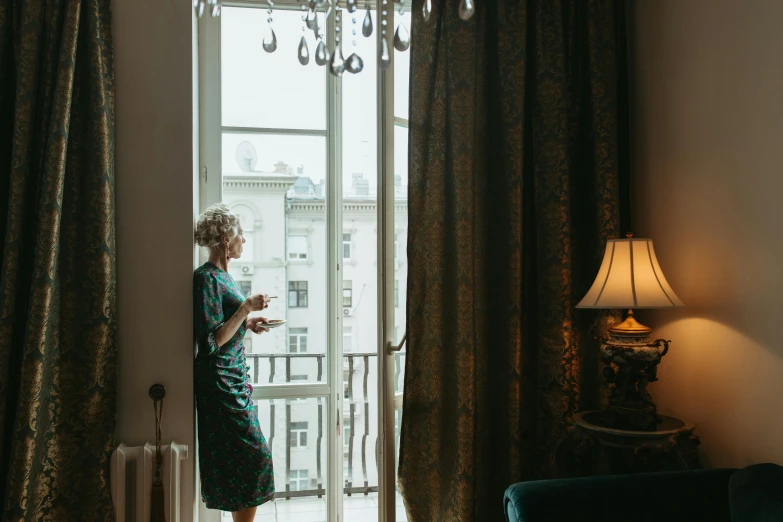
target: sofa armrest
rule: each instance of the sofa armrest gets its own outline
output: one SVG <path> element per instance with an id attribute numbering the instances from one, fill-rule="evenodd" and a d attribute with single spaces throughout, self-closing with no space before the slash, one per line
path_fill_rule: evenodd
<path id="1" fill-rule="evenodd" d="M 722 469 L 590 477 L 526 482 L 513 485 L 506 492 L 504 502 L 507 522 L 691 522 L 695 520 L 708 520 L 712 522 L 731 522 L 728 498 L 728 483 L 734 470 Z"/>

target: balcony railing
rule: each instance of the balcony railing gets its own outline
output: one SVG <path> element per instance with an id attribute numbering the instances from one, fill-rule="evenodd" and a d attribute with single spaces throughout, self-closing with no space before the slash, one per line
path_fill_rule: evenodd
<path id="1" fill-rule="evenodd" d="M 368 451 L 372 450 L 374 459 L 379 438 L 370 431 L 370 401 L 368 386 L 371 366 L 370 359 L 377 357 L 377 353 L 367 352 L 359 353 L 344 353 L 344 369 L 348 372 L 343 384 L 345 388 L 343 414 L 348 420 L 347 428 L 348 444 L 346 448 L 348 477 L 344 481 L 344 495 L 367 495 L 378 491 L 377 482 L 371 484 L 368 473 L 369 469 Z M 286 431 L 284 435 L 285 444 L 285 490 L 276 492 L 275 499 L 287 499 L 303 497 L 321 497 L 325 494 L 322 464 L 322 451 L 325 423 L 325 398 L 319 396 L 316 400 L 317 408 L 317 432 L 315 464 L 316 476 L 311 486 L 306 489 L 291 490 L 291 403 L 284 399 L 269 399 L 269 432 L 266 436 L 271 449 L 277 436 L 275 432 L 278 401 L 285 400 L 284 412 Z M 291 353 L 281 354 L 259 353 L 246 353 L 246 358 L 251 366 L 254 383 L 259 384 L 262 361 L 269 361 L 268 384 L 280 384 L 292 382 L 292 361 L 297 360 L 316 360 L 316 382 L 322 382 L 326 353 Z M 395 356 L 395 393 L 401 394 L 405 352 L 397 352 Z M 358 368 L 362 370 L 360 393 L 355 390 L 354 375 Z M 355 465 L 361 465 L 361 478 L 356 485 L 353 480 Z M 399 423 L 395 423 L 395 437 L 398 448 L 399 436 Z M 360 450 L 354 451 L 356 438 L 361 437 Z M 279 376 L 280 362 L 284 363 L 282 383 Z M 362 433 L 357 433 L 357 424 L 361 424 Z M 363 417 L 362 422 L 357 422 L 359 417 Z"/>

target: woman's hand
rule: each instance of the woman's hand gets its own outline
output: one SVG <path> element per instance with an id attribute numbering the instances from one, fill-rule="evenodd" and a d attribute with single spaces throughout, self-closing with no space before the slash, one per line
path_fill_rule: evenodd
<path id="1" fill-rule="evenodd" d="M 269 303 L 269 299 L 267 294 L 252 294 L 246 298 L 243 304 L 249 312 L 260 311 L 267 308 Z"/>
<path id="2" fill-rule="evenodd" d="M 258 316 L 259 317 L 254 317 L 248 318 L 247 323 L 247 329 L 257 334 L 260 334 L 264 332 L 268 332 L 269 330 L 268 328 L 264 328 L 263 325 L 268 324 L 269 321 L 266 318 Z"/>

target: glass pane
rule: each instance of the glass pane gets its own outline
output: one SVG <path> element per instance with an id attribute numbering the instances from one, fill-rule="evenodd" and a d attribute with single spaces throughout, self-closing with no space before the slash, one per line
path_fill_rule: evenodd
<path id="1" fill-rule="evenodd" d="M 302 31 L 301 13 L 297 11 L 273 10 L 273 25 L 279 47 L 272 53 L 265 52 L 262 47 L 263 38 L 268 26 L 266 9 L 231 7 L 224 6 L 221 15 L 221 68 L 222 126 L 239 127 L 285 128 L 326 130 L 326 68 L 317 66 L 314 60 L 316 44 L 312 31 Z M 296 58 L 300 40 L 304 36 L 310 51 L 311 61 L 307 66 L 302 66 Z"/>
<path id="2" fill-rule="evenodd" d="M 222 176 L 255 175 L 263 174 L 267 177 L 278 176 L 287 176 L 293 179 L 301 178 L 291 191 L 298 196 L 323 196 L 323 190 L 326 178 L 326 137 L 320 137 L 283 135 L 265 135 L 224 132 L 222 136 Z"/>
<path id="3" fill-rule="evenodd" d="M 247 241 L 244 257 L 231 263 L 229 271 L 240 284 L 251 284 L 253 291 L 273 296 L 269 308 L 258 314 L 268 319 L 286 319 L 287 325 L 251 337 L 252 347 L 247 356 L 252 382 L 258 384 L 276 384 L 292 382 L 292 375 L 300 376 L 298 382 L 326 382 L 326 212 L 323 188 L 326 175 L 326 138 L 282 135 L 256 135 L 225 133 L 223 137 L 223 201 L 240 214 Z M 235 157 L 254 157 L 259 160 L 247 170 L 242 170 Z M 291 338 L 291 329 L 306 329 L 306 337 Z M 289 262 L 290 253 L 296 254 L 299 262 Z"/>
<path id="4" fill-rule="evenodd" d="M 320 397 L 288 401 L 284 399 L 255 400 L 261 428 L 273 457 L 276 495 L 274 502 L 269 502 L 259 507 L 256 519 L 290 521 L 301 520 L 326 521 L 327 460 L 326 419 L 326 398 Z M 224 512 L 221 519 L 226 522 L 231 520 L 231 514 Z M 300 518 L 306 511 L 309 518 Z"/>
<path id="5" fill-rule="evenodd" d="M 344 267 L 343 320 L 344 418 L 345 434 L 343 464 L 345 484 L 344 507 L 346 520 L 377 521 L 377 505 L 378 471 L 375 453 L 378 432 L 377 363 L 377 304 L 378 294 L 377 249 L 377 116 L 376 33 L 370 38 L 361 37 L 361 24 L 367 11 L 359 11 L 355 16 L 345 13 L 343 31 L 346 36 L 344 51 L 346 58 L 354 51 L 364 59 L 364 72 L 356 75 L 344 75 L 342 83 L 342 115 L 343 247 Z M 371 16 L 377 32 L 379 26 L 373 12 Z M 358 36 L 351 35 L 355 27 Z"/>
<path id="6" fill-rule="evenodd" d="M 362 353 L 351 353 L 344 356 L 348 364 L 349 376 L 346 380 L 346 396 L 344 401 L 343 424 L 345 426 L 344 455 L 343 461 L 345 484 L 344 508 L 347 516 L 348 510 L 361 509 L 361 517 L 353 520 L 370 521 L 377 520 L 377 505 L 368 503 L 368 496 L 376 496 L 378 489 L 378 472 L 375 451 L 377 440 L 377 354 L 361 349 Z"/>
<path id="7" fill-rule="evenodd" d="M 401 52 L 395 50 L 394 59 L 394 117 L 407 120 L 409 116 L 409 75 L 411 50 L 409 48 L 407 51 Z M 411 15 L 408 9 L 405 14 L 400 16 L 399 12 L 395 12 L 395 28 L 402 20 L 410 32 L 411 26 Z"/>
<path id="8" fill-rule="evenodd" d="M 394 276 L 395 282 L 395 343 L 400 343 L 406 331 L 407 259 L 408 211 L 408 127 L 397 125 L 394 131 L 394 182 L 395 204 L 394 222 L 395 248 Z M 408 63 L 410 52 L 405 53 L 395 53 L 395 116 L 407 118 L 408 113 Z M 396 353 L 394 359 L 394 391 L 396 396 L 395 423 L 395 450 L 397 463 L 399 456 L 399 441 L 402 413 L 401 395 L 404 388 L 404 375 L 406 351 L 407 347 L 404 345 L 401 351 Z M 396 495 L 396 518 L 398 522 L 407 521 L 407 515 L 399 491 Z M 400 68 L 401 56 L 404 56 L 405 66 Z M 404 102 L 404 111 L 399 109 Z M 399 466 L 395 466 L 395 477 Z"/>
<path id="9" fill-rule="evenodd" d="M 361 23 L 366 13 L 358 11 L 353 15 L 343 12 L 343 28 L 346 36 L 343 49 L 346 59 L 353 51 L 361 56 L 364 62 L 364 72 L 357 74 L 344 74 L 342 82 L 342 94 L 343 112 L 342 116 L 343 152 L 342 156 L 344 211 L 349 204 L 348 200 L 374 200 L 377 189 L 377 93 L 375 32 L 370 38 L 363 38 L 361 31 Z M 358 250 L 368 244 L 372 250 L 376 248 L 374 243 L 365 243 L 357 237 L 356 241 L 361 241 L 361 246 L 357 243 Z M 373 11 L 372 15 L 374 27 L 378 28 Z M 351 230 L 345 229 L 344 234 L 352 234 Z M 357 36 L 349 34 L 356 28 Z M 356 18 L 356 25 L 351 21 Z M 356 47 L 351 43 L 355 41 Z"/>

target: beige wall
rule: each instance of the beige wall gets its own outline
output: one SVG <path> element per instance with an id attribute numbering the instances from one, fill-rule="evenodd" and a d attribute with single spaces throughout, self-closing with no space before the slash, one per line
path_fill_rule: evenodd
<path id="1" fill-rule="evenodd" d="M 183 522 L 191 522 L 194 500 L 194 435 L 192 369 L 192 274 L 194 259 L 192 232 L 195 195 L 193 179 L 194 155 L 192 9 L 190 0 L 113 0 L 113 30 L 116 65 L 116 170 L 118 267 L 119 383 L 117 441 L 132 445 L 154 440 L 154 420 L 152 404 L 147 394 L 149 386 L 158 381 L 168 388 L 162 432 L 165 443 L 171 440 L 188 445 L 191 451 L 183 467 Z"/>
<path id="2" fill-rule="evenodd" d="M 633 140 L 634 195 L 637 236 L 652 236 L 665 274 L 687 307 L 682 310 L 639 314 L 656 328 L 655 335 L 673 340 L 672 348 L 659 367 L 660 380 L 651 390 L 662 411 L 691 419 L 696 423 L 706 463 L 711 466 L 738 466 L 765 461 L 783 462 L 783 208 L 783 29 L 783 0 L 635 0 L 634 23 L 635 122 Z"/>

